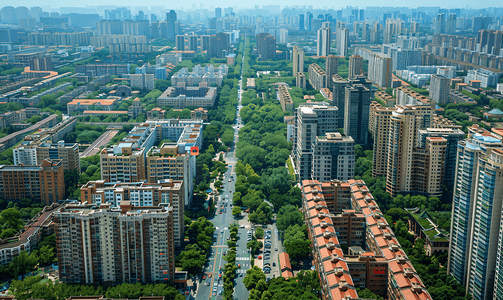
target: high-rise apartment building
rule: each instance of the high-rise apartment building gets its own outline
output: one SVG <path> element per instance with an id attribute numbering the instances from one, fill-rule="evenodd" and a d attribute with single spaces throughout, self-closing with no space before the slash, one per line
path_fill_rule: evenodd
<path id="1" fill-rule="evenodd" d="M 352 55 L 349 60 L 348 78 L 351 79 L 358 75 L 363 75 L 364 70 L 363 69 L 363 59 L 361 56 L 357 55 Z"/>
<path id="2" fill-rule="evenodd" d="M 349 39 L 349 29 L 345 28 L 341 28 L 337 37 L 339 39 L 337 43 L 338 47 L 338 53 L 339 55 L 344 57 L 348 55 Z"/>
<path id="3" fill-rule="evenodd" d="M 324 136 L 316 136 L 315 140 L 312 144 L 312 154 L 313 158 L 312 167 L 312 173 L 311 178 L 318 181 L 343 180 L 354 178 L 354 170 L 355 164 L 354 147 L 355 143 L 352 137 L 342 136 L 339 132 L 328 133 Z"/>
<path id="4" fill-rule="evenodd" d="M 439 104 L 448 104 L 450 96 L 449 97 L 450 85 L 450 79 L 444 76 L 440 75 L 433 74 L 435 75 L 431 75 L 430 84 L 430 98 L 434 101 Z"/>
<path id="5" fill-rule="evenodd" d="M 276 54 L 276 38 L 268 33 L 261 33 L 256 36 L 257 48 L 259 56 L 260 59 L 266 61 L 264 60 L 274 59 Z"/>
<path id="6" fill-rule="evenodd" d="M 139 182 L 146 179 L 145 168 L 145 148 L 135 148 L 133 144 L 122 143 L 111 149 L 103 149 L 100 154 L 101 175 L 101 179 L 110 182 Z"/>
<path id="7" fill-rule="evenodd" d="M 369 131 L 372 135 L 374 143 L 373 144 L 373 153 L 372 176 L 374 177 L 387 175 L 388 159 L 388 146 L 390 131 L 390 122 L 392 114 L 395 108 L 387 107 L 382 107 L 378 102 L 372 102 L 370 110 L 371 119 L 369 116 Z"/>
<path id="8" fill-rule="evenodd" d="M 389 55 L 380 53 L 376 53 L 364 48 L 357 48 L 355 52 L 359 55 L 368 60 L 368 78 L 375 84 L 381 88 L 391 87 L 393 67 L 393 61 Z"/>
<path id="9" fill-rule="evenodd" d="M 345 88 L 344 122 L 344 134 L 353 138 L 356 143 L 363 144 L 368 144 L 368 129 L 369 121 L 370 97 L 371 99 L 370 90 L 362 84 L 354 84 Z"/>
<path id="10" fill-rule="evenodd" d="M 92 204 L 96 205 L 109 204 L 114 208 L 119 208 L 125 201 L 131 205 L 137 207 L 167 205 L 168 203 L 173 210 L 173 233 L 175 246 L 180 246 L 184 239 L 184 219 L 185 195 L 183 187 L 185 181 L 166 179 L 164 180 L 159 180 L 158 183 L 146 183 L 142 182 L 126 183 L 107 183 L 103 180 L 93 181 L 88 182 L 80 188 L 82 203 Z"/>
<path id="11" fill-rule="evenodd" d="M 185 51 L 185 35 L 176 35 L 176 49 L 179 51 Z"/>
<path id="12" fill-rule="evenodd" d="M 320 90 L 327 87 L 327 74 L 318 64 L 314 63 L 309 65 L 309 81 L 315 90 Z"/>
<path id="13" fill-rule="evenodd" d="M 193 51 L 197 52 L 198 50 L 198 44 L 199 36 L 195 35 L 192 35 L 188 36 L 188 49 L 189 51 Z"/>
<path id="14" fill-rule="evenodd" d="M 167 37 L 168 41 L 175 41 L 175 37 L 177 33 L 176 29 L 177 15 L 175 11 L 174 10 L 170 10 L 170 11 L 166 13 L 167 31 Z"/>
<path id="15" fill-rule="evenodd" d="M 142 282 L 143 283 L 163 283 L 174 278 L 175 269 L 174 258 L 173 225 L 173 209 L 170 205 L 156 206 L 134 206 L 124 202 L 120 208 L 113 208 L 108 204 L 103 204 L 98 208 L 93 204 L 69 205 L 54 214 L 54 222 L 59 270 L 59 277 L 62 282 L 69 283 L 102 284 Z"/>
<path id="16" fill-rule="evenodd" d="M 330 55 L 331 51 L 331 34 L 330 22 L 325 22 L 321 25 L 323 26 L 317 32 L 317 55 L 320 56 L 326 56 Z"/>
<path id="17" fill-rule="evenodd" d="M 62 160 L 45 159 L 38 165 L 24 165 L 10 166 L 4 165 L 0 166 L 0 198 L 6 201 L 20 201 L 24 199 L 31 199 L 37 201 L 45 205 L 49 205 L 60 200 L 64 200 L 65 188 L 63 164 Z"/>
<path id="18" fill-rule="evenodd" d="M 344 128 L 345 112 L 345 91 L 346 87 L 358 84 L 364 85 L 370 91 L 372 83 L 364 76 L 357 76 L 348 80 L 343 79 L 340 75 L 336 75 L 332 77 L 332 86 L 333 84 L 332 94 L 331 105 L 337 106 L 339 110 L 338 121 L 338 128 Z"/>
<path id="19" fill-rule="evenodd" d="M 80 166 L 79 149 L 77 143 L 64 143 L 64 141 L 59 141 L 56 145 L 49 142 L 35 142 L 27 141 L 22 143 L 17 147 L 13 149 L 14 165 L 37 165 L 45 159 L 49 158 L 54 160 L 61 159 L 64 170 L 76 170 L 80 175 Z"/>
<path id="20" fill-rule="evenodd" d="M 300 48 L 296 46 L 293 46 L 292 54 L 293 66 L 293 76 L 296 76 L 298 72 L 299 73 L 303 73 L 304 71 L 304 52 L 303 48 Z"/>
<path id="21" fill-rule="evenodd" d="M 282 28 L 281 30 L 280 28 L 279 39 L 279 43 L 285 44 L 288 43 L 288 35 L 289 33 L 287 29 Z"/>
<path id="22" fill-rule="evenodd" d="M 184 199 L 189 199 L 193 189 L 195 175 L 195 157 L 184 151 L 184 149 L 175 143 L 166 143 L 158 147 L 152 147 L 148 152 L 146 158 L 146 178 L 148 182 L 154 183 L 162 181 L 167 179 L 174 180 L 184 181 L 183 191 L 184 195 Z"/>
<path id="23" fill-rule="evenodd" d="M 328 55 L 326 58 L 326 66 L 327 86 L 331 91 L 333 87 L 333 76 L 338 74 L 339 61 L 339 57 L 338 57 L 334 55 Z"/>
<path id="24" fill-rule="evenodd" d="M 301 106 L 297 108 L 295 113 L 294 144 L 293 149 L 296 165 L 300 180 L 310 179 L 312 172 L 313 153 L 312 144 L 315 141 L 317 136 L 325 135 L 326 133 L 337 132 L 337 107 L 322 105 L 314 105 L 312 106 Z"/>
<path id="25" fill-rule="evenodd" d="M 230 43 L 228 34 L 223 32 L 220 32 L 215 35 L 211 35 L 209 39 L 208 57 L 212 58 L 225 58 L 226 56 L 229 52 Z"/>
<path id="26" fill-rule="evenodd" d="M 440 34 L 445 32 L 445 14 L 441 13 L 437 15 L 437 16 L 434 20 L 433 26 L 434 28 L 434 33 L 436 34 Z"/>
<path id="27" fill-rule="evenodd" d="M 305 18 L 304 14 L 300 14 L 299 16 L 298 25 L 298 29 L 301 30 L 305 30 Z"/>
<path id="28" fill-rule="evenodd" d="M 501 254 L 498 250 L 500 246 L 501 236 L 503 181 L 503 146 L 500 133 L 496 129 L 497 134 L 488 132 L 474 125 L 469 130 L 468 138 L 458 144 L 458 152 L 456 168 L 451 226 L 451 245 L 449 252 L 447 269 L 449 274 L 459 281 L 475 299 L 483 300 L 488 299 L 497 299 L 496 295 L 501 292 L 500 278 L 502 274 L 496 274 L 496 266 L 501 269 Z"/>

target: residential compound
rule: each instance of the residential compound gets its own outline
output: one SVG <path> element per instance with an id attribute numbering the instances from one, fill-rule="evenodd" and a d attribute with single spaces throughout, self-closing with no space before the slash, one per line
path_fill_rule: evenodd
<path id="1" fill-rule="evenodd" d="M 502 191 L 503 183 L 503 132 L 499 129 L 493 129 L 491 133 L 476 125 L 474 125 L 468 129 L 468 138 L 460 142 L 457 147 L 457 153 L 456 168 L 451 226 L 451 246 L 449 250 L 447 272 L 459 281 L 475 299 L 501 299 L 503 295 L 503 258 L 502 254 L 503 244 Z"/>
<path id="2" fill-rule="evenodd" d="M 173 233 L 175 246 L 180 246 L 184 238 L 184 218 L 185 196 L 183 187 L 184 181 L 180 180 L 164 179 L 156 183 L 134 182 L 128 183 L 108 183 L 103 180 L 88 182 L 80 188 L 82 203 L 98 205 L 108 204 L 116 208 L 121 206 L 124 202 L 136 207 L 168 205 L 173 209 Z"/>
<path id="3" fill-rule="evenodd" d="M 215 68 L 213 65 L 206 65 L 205 67 L 201 67 L 201 65 L 195 65 L 190 73 L 187 67 L 182 68 L 171 77 L 171 82 L 172 86 L 178 86 L 178 82 L 182 82 L 186 84 L 186 86 L 199 86 L 202 81 L 208 85 L 206 86 L 221 86 L 224 78 L 227 76 L 228 70 L 227 65 L 223 64 Z"/>
<path id="4" fill-rule="evenodd" d="M 13 150 L 14 165 L 36 165 L 48 158 L 53 160 L 60 159 L 62 160 L 63 170 L 76 170 L 80 175 L 80 166 L 79 149 L 77 143 L 66 143 L 63 141 L 59 141 L 55 144 L 41 140 L 30 141 L 29 140 L 23 142 Z"/>
<path id="5" fill-rule="evenodd" d="M 208 87 L 206 83 L 202 82 L 199 83 L 198 87 L 187 87 L 184 82 L 178 82 L 177 86 L 170 87 L 157 98 L 157 106 L 160 107 L 167 106 L 178 109 L 182 109 L 188 106 L 196 106 L 206 108 L 210 108 L 214 106 L 217 95 L 217 87 Z"/>
<path id="6" fill-rule="evenodd" d="M 196 157 L 192 153 L 193 148 L 200 149 L 202 145 L 202 120 L 150 120 L 133 128 L 127 137 L 116 145 L 102 150 L 100 154 L 101 172 L 101 179 L 113 183 L 142 182 L 157 183 L 167 179 L 184 181 L 183 189 L 185 204 L 190 206 L 196 169 L 195 164 Z M 174 143 L 166 143 L 156 147 L 155 145 L 166 139 L 178 142 Z"/>
<path id="7" fill-rule="evenodd" d="M 175 268 L 174 259 L 173 224 L 173 209 L 169 204 L 158 206 L 135 206 L 123 200 L 120 207 L 114 208 L 109 204 L 102 204 L 98 206 L 91 204 L 69 205 L 54 214 L 59 276 L 60 280 L 66 283 L 105 284 L 128 282 L 156 283 L 168 281 L 174 279 Z"/>
<path id="8" fill-rule="evenodd" d="M 399 193 L 419 193 L 434 197 L 440 197 L 444 190 L 444 185 L 452 186 L 455 160 L 454 150 L 458 141 L 462 140 L 464 133 L 458 128 L 452 127 L 438 123 L 431 105 L 418 105 L 421 101 L 417 101 L 415 105 L 397 105 L 393 108 L 383 107 L 379 104 L 373 103 L 370 110 L 371 120 L 369 128 L 374 140 L 374 161 L 372 169 L 373 176 L 386 176 L 386 189 L 393 197 Z"/>
<path id="9" fill-rule="evenodd" d="M 288 86 L 284 84 L 280 84 L 282 85 L 278 85 L 278 91 L 277 96 L 278 94 L 278 99 L 281 105 L 283 111 L 293 111 L 294 109 L 294 103 L 288 90 Z"/>
<path id="10" fill-rule="evenodd" d="M 314 265 L 320 277 L 322 294 L 321 299 L 337 299 L 358 298 L 356 288 L 367 288 L 378 295 L 388 299 L 432 299 L 383 215 L 364 182 L 352 179 L 347 181 L 321 182 L 314 180 L 305 180 L 301 182 L 303 199 L 302 210 L 304 214 L 309 236 L 312 242 Z M 352 209 L 343 209 L 341 214 L 330 209 L 329 200 L 325 199 L 327 194 L 332 197 L 325 189 L 331 186 L 346 193 L 337 193 L 339 200 L 349 204 Z M 357 254 L 349 255 L 342 250 L 341 244 L 345 244 L 353 249 L 358 246 L 363 249 Z"/>

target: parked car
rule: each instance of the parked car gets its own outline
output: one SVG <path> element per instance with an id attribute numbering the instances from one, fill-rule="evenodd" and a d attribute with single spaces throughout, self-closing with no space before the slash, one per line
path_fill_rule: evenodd
<path id="1" fill-rule="evenodd" d="M 277 263 L 273 262 L 273 266 L 276 266 L 276 264 Z"/>

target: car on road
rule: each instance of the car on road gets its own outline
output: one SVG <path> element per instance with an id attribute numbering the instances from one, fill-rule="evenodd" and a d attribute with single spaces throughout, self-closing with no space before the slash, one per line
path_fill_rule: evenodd
<path id="1" fill-rule="evenodd" d="M 272 265 L 275 266 L 276 266 L 276 263 L 274 261 Z"/>
<path id="2" fill-rule="evenodd" d="M 245 225 L 240 225 L 240 228 L 245 228 Z"/>

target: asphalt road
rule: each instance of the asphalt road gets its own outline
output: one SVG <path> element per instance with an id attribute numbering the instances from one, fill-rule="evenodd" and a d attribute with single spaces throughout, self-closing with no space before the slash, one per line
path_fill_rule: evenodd
<path id="1" fill-rule="evenodd" d="M 209 219 L 217 229 L 216 229 L 212 246 L 211 255 L 205 267 L 204 273 L 207 277 L 210 273 L 212 278 L 204 280 L 200 280 L 195 297 L 196 300 L 218 299 L 222 299 L 223 289 L 223 279 L 220 279 L 220 269 L 223 269 L 226 262 L 223 258 L 224 254 L 227 250 L 227 239 L 229 236 L 229 225 L 234 222 L 238 222 L 232 215 L 232 196 L 235 190 L 235 179 L 236 181 L 235 166 L 237 159 L 235 153 L 235 146 L 232 146 L 224 158 L 228 165 L 228 169 L 224 175 L 224 180 L 223 193 L 218 197 L 216 214 L 213 218 Z M 248 299 L 248 292 L 243 284 L 244 273 L 250 268 L 250 255 L 246 247 L 247 231 L 251 228 L 239 228 L 236 255 L 236 264 L 241 265 L 237 272 L 236 284 L 234 295 L 234 299 Z M 233 126 L 235 130 L 234 139 L 234 145 L 237 145 L 239 128 L 242 124 L 239 115 L 239 111 L 241 107 L 242 85 L 242 74 L 239 82 L 238 101 L 238 114 L 236 122 Z M 244 54 L 241 64 L 244 62 Z M 210 281 L 208 286 L 206 281 Z M 222 207 L 224 210 L 220 213 Z"/>

